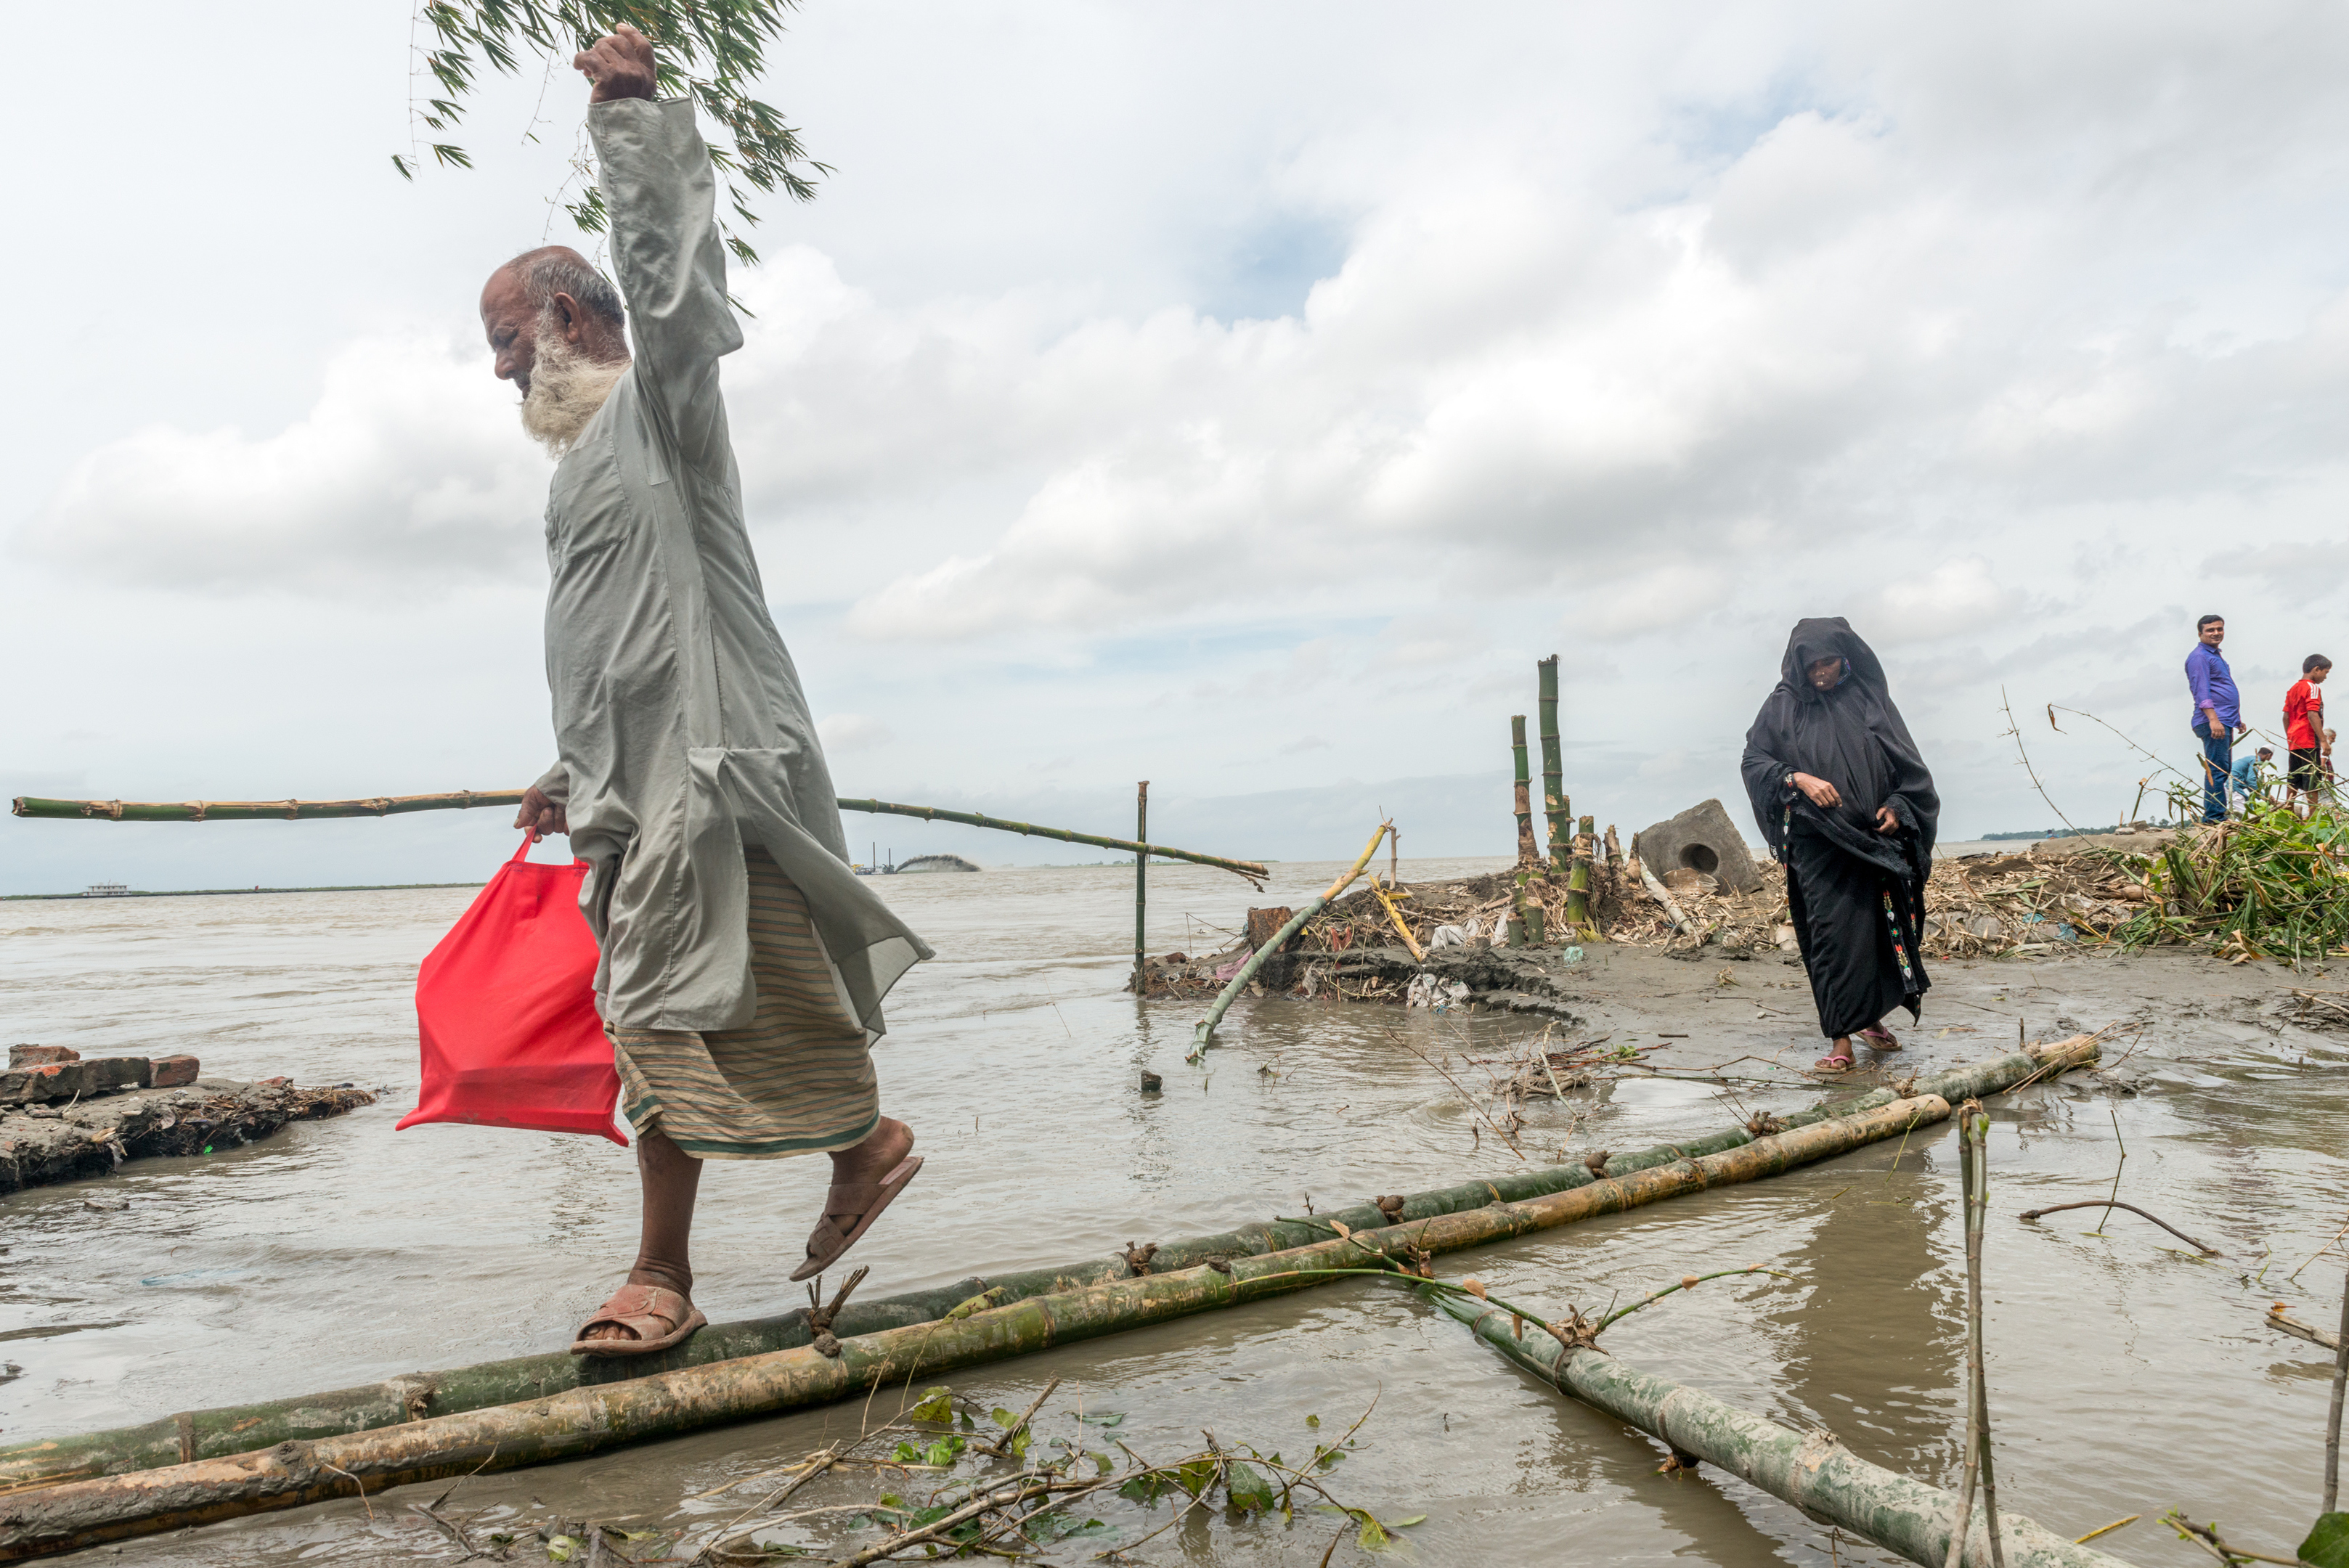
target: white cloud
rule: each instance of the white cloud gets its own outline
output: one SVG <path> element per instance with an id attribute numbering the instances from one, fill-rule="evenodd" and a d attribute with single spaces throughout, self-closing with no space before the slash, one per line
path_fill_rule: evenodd
<path id="1" fill-rule="evenodd" d="M 117 582 L 214 591 L 288 588 L 374 597 L 388 577 L 428 583 L 438 592 L 470 579 L 506 575 L 538 551 L 547 463 L 521 433 L 509 391 L 487 374 L 482 354 L 461 356 L 445 339 L 365 338 L 342 348 L 327 365 L 317 401 L 305 418 L 274 435 L 255 437 L 233 428 L 148 427 L 99 447 L 73 465 L 47 507 L 16 537 L 17 548 L 36 560 Z"/>
<path id="2" fill-rule="evenodd" d="M 840 754 L 875 750 L 887 746 L 895 740 L 895 734 L 885 723 L 869 716 L 854 713 L 837 713 L 820 719 L 817 725 L 819 738 L 827 754 Z"/>

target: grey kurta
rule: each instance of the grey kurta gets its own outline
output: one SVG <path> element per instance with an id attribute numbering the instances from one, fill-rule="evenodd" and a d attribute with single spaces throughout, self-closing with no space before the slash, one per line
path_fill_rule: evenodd
<path id="1" fill-rule="evenodd" d="M 719 360 L 743 342 L 728 302 L 711 166 L 689 102 L 625 99 L 590 107 L 588 120 L 611 220 L 610 252 L 627 313 L 634 364 L 554 472 L 545 521 L 551 580 L 544 636 L 559 760 L 539 787 L 566 805 L 573 851 L 592 865 L 582 903 L 602 949 L 595 990 L 606 1024 L 628 1028 L 705 1031 L 744 1027 L 754 1014 L 744 844 L 761 843 L 802 892 L 853 1013 L 872 1038 L 883 1032 L 882 998 L 905 969 L 932 953 L 851 870 L 834 790 L 793 666 L 767 610 L 749 536 L 719 381 Z"/>

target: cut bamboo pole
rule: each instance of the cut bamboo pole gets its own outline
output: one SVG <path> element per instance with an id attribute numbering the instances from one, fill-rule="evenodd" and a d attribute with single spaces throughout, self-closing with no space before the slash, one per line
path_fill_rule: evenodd
<path id="1" fill-rule="evenodd" d="M 1144 847 L 1136 852 L 1134 987 L 1137 995 L 1146 995 L 1146 874 L 1149 857 L 1147 825 L 1147 780 L 1137 784 L 1137 842 Z"/>
<path id="2" fill-rule="evenodd" d="M 304 820 L 390 815 L 426 810 L 519 804 L 523 790 L 492 790 L 333 800 L 138 802 L 16 797 L 12 812 L 20 818 L 130 821 L 194 821 L 266 819 Z M 1209 865 L 1239 874 L 1260 885 L 1269 874 L 1264 865 L 1133 841 L 1125 841 L 936 808 L 840 797 L 835 802 L 840 810 L 940 820 Z"/>
<path id="3" fill-rule="evenodd" d="M 1549 869 L 1562 874 L 1568 869 L 1570 826 L 1568 803 L 1563 790 L 1560 738 L 1557 727 L 1558 688 L 1557 655 L 1537 662 L 1538 687 L 1537 699 L 1547 837 L 1547 859 Z"/>
<path id="4" fill-rule="evenodd" d="M 1194 1047 L 1185 1059 L 1195 1062 L 1212 1042 L 1214 1029 L 1237 996 L 1246 988 L 1267 960 L 1306 925 L 1307 922 L 1361 874 L 1392 825 L 1382 822 L 1353 865 L 1322 893 L 1306 902 L 1278 931 L 1249 957 L 1212 1003 L 1208 1012 L 1195 1027 Z"/>
<path id="5" fill-rule="evenodd" d="M 1511 717 L 1514 771 L 1514 806 L 1517 830 L 1517 861 L 1520 866 L 1537 865 L 1541 858 L 1534 830 L 1530 791 L 1531 782 L 1525 715 Z"/>
<path id="6" fill-rule="evenodd" d="M 0 1449 L 0 1496 L 33 1486 L 144 1470 L 413 1421 L 807 1346 L 812 1338 L 804 1308 L 782 1315 L 710 1326 L 674 1350 L 645 1358 L 580 1358 L 558 1352 L 393 1378 L 384 1382 L 290 1398 L 179 1413 L 136 1427 L 21 1443 Z M 937 1320 L 971 1297 L 999 1288 L 1009 1301 L 1132 1276 L 1133 1270 L 1120 1255 L 1047 1268 L 967 1278 L 944 1286 L 847 1304 L 832 1327 L 842 1340 Z M 1249 1223 L 1237 1230 L 1160 1243 L 1151 1262 L 1159 1272 L 1192 1268 L 1213 1259 L 1263 1255 L 1309 1244 L 1332 1234 L 1332 1221 L 1361 1232 L 1387 1226 L 1389 1215 L 1367 1202 L 1318 1216 Z M 2049 1046 L 2008 1054 L 1919 1079 L 1914 1091 L 1953 1101 L 2001 1091 L 2095 1062 L 2099 1052 L 2093 1037 L 2077 1037 Z M 1400 1217 L 1411 1221 L 1466 1212 L 1497 1202 L 1516 1203 L 1589 1187 L 1599 1179 L 1585 1164 L 1494 1175 L 1407 1195 Z M 1605 1170 L 1614 1179 L 1745 1146 L 1754 1136 L 1741 1127 L 1609 1158 Z M 1876 1110 L 1896 1098 L 1886 1088 L 1785 1118 L 1793 1129 Z"/>
<path id="7" fill-rule="evenodd" d="M 1801 1510 L 1927 1568 L 1944 1568 L 1957 1500 L 1945 1491 L 1858 1459 L 1825 1430 L 1799 1434 L 1695 1388 L 1637 1368 L 1598 1348 L 1568 1352 L 1547 1334 L 1516 1335 L 1509 1312 L 1444 1294 L 1437 1304 L 1510 1359 L 1558 1389 L 1664 1442 L 1673 1451 L 1712 1463 Z M 2066 1539 L 2018 1514 L 2002 1513 L 1998 1521 L 2015 1568 L 2129 1568 L 2123 1561 Z M 1986 1534 L 1978 1529 L 1966 1542 L 1963 1562 L 1971 1568 L 1992 1568 Z"/>
<path id="8" fill-rule="evenodd" d="M 1586 815 L 1580 818 L 1578 830 L 1572 841 L 1572 856 L 1566 910 L 1568 923 L 1577 935 L 1587 939 L 1598 936 L 1598 929 L 1590 911 L 1588 899 L 1594 846 L 1594 818 Z"/>
<path id="9" fill-rule="evenodd" d="M 10 1562 L 387 1487 L 559 1460 L 635 1441 L 858 1396 L 882 1382 L 931 1376 L 1312 1286 L 1381 1258 L 1436 1254 L 1494 1243 L 1692 1192 L 1760 1179 L 1897 1136 L 1949 1116 L 1946 1099 L 1922 1095 L 1763 1138 L 1718 1154 L 1683 1160 L 1522 1202 L 1508 1202 L 1361 1232 L 1263 1256 L 1211 1259 L 1191 1267 L 1046 1294 L 954 1319 L 841 1340 L 836 1357 L 804 1347 L 565 1392 L 542 1398 L 149 1470 L 18 1491 L 0 1509 L 0 1562 Z"/>

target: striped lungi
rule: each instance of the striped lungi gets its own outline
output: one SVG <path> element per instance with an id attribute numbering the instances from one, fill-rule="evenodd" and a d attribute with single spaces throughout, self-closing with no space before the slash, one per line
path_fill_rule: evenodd
<path id="1" fill-rule="evenodd" d="M 877 1086 L 864 1032 L 851 1013 L 812 921 L 804 897 L 762 846 L 745 846 L 756 1013 L 747 1028 L 704 1032 L 608 1027 L 623 1087 L 622 1109 L 640 1137 L 657 1131 L 697 1158 L 753 1160 L 841 1150 L 860 1142 L 874 1130 L 879 1118 Z"/>

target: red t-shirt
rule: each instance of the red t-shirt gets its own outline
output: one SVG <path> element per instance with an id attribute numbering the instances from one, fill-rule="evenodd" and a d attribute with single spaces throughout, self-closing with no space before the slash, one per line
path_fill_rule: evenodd
<path id="1" fill-rule="evenodd" d="M 2317 748 L 2322 743 L 2323 716 L 2323 695 L 2321 689 L 2303 678 L 2289 689 L 2284 705 L 2287 746 L 2292 749 Z"/>

